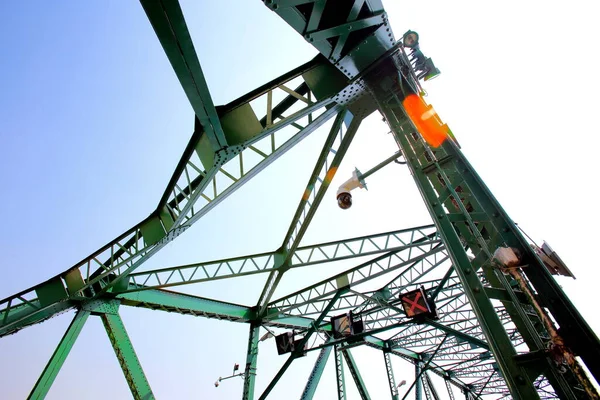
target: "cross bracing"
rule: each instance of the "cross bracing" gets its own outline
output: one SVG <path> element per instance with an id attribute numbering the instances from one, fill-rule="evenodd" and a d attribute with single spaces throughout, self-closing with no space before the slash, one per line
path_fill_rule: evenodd
<path id="1" fill-rule="evenodd" d="M 474 397 L 510 393 L 515 397 L 533 395 L 578 398 L 565 387 L 574 382 L 586 386 L 572 364 L 566 378 L 551 371 L 548 379 L 525 375 L 531 371 L 515 355 L 532 356 L 556 334 L 543 318 L 550 311 L 557 320 L 573 322 L 587 343 L 598 344 L 545 271 L 531 254 L 519 288 L 516 278 L 491 266 L 491 254 L 498 243 L 523 246 L 522 239 L 452 141 L 439 150 L 430 149 L 402 114 L 396 88 L 375 87 L 390 66 L 403 61 L 380 1 L 349 1 L 343 22 L 332 14 L 333 1 L 264 2 L 319 50 L 321 56 L 223 107 L 214 106 L 178 3 L 141 1 L 145 11 L 175 71 L 196 116 L 196 129 L 156 209 L 144 220 L 58 276 L 0 301 L 0 336 L 8 335 L 70 309 L 78 310 L 72 328 L 76 332 L 90 314 L 100 316 L 135 399 L 154 397 L 118 313 L 120 304 L 249 324 L 250 332 L 243 398 L 253 398 L 258 327 L 293 329 L 302 336 L 303 351 L 294 351 L 259 398 L 265 398 L 286 370 L 304 352 L 319 351 L 320 356 L 311 379 L 318 375 L 327 349 L 335 345 L 339 397 L 344 392 L 341 365 L 344 360 L 362 399 L 370 396 L 360 373 L 360 364 L 352 357 L 351 347 L 365 345 L 407 359 L 444 378 Z M 229 195 L 330 119 L 334 121 L 280 248 L 253 255 L 143 271 L 138 267 L 185 231 Z M 301 241 L 363 119 L 378 108 L 385 116 L 427 202 L 435 225 L 306 246 Z M 266 283 L 255 304 L 236 304 L 173 291 L 173 287 L 260 274 L 269 273 Z M 361 257 L 371 257 L 329 278 L 280 298 L 273 294 L 288 270 L 314 267 Z M 421 287 L 436 301 L 439 319 L 418 321 L 407 317 L 400 304 L 400 294 Z M 363 319 L 365 330 L 349 339 L 332 339 L 330 318 L 350 309 Z M 51 385 L 58 363 L 62 362 L 77 335 L 69 329 L 31 396 L 43 396 Z M 561 303 L 541 313 L 528 303 L 529 292 Z M 411 90 L 420 86 L 411 73 L 402 77 Z M 257 100 L 266 103 L 264 113 L 255 112 Z M 538 355 L 535 369 L 548 362 Z M 422 382 L 431 389 L 426 372 Z M 485 350 L 473 356 L 474 348 Z M 314 390 L 307 385 L 306 396 Z"/>

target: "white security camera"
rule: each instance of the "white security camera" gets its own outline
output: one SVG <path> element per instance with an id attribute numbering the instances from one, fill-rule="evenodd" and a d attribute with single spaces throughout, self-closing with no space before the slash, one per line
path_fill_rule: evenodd
<path id="1" fill-rule="evenodd" d="M 340 208 L 345 210 L 350 208 L 352 205 L 352 199 L 351 190 L 357 188 L 364 188 L 366 187 L 358 170 L 354 170 L 351 178 L 345 182 L 338 188 L 337 195 L 337 201 Z"/>

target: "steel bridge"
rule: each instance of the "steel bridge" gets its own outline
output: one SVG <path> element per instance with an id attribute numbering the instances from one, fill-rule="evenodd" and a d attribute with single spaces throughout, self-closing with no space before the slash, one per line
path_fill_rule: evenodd
<path id="1" fill-rule="evenodd" d="M 530 243 L 496 200 L 461 151 L 453 134 L 429 108 L 415 116 L 406 99 L 423 100 L 423 80 L 435 75 L 436 67 L 428 63 L 409 34 L 393 33 L 381 0 L 263 0 L 275 18 L 281 18 L 320 53 L 314 59 L 225 105 L 214 105 L 181 9 L 176 0 L 141 0 L 141 5 L 195 113 L 195 130 L 155 210 L 148 217 L 65 271 L 33 287 L 0 301 L 0 336 L 6 336 L 70 310 L 76 310 L 74 318 L 28 398 L 44 399 L 88 318 L 98 316 L 102 322 L 135 399 L 155 398 L 120 316 L 121 305 L 230 321 L 249 326 L 246 362 L 232 375 L 244 378 L 242 399 L 266 399 L 292 364 L 311 352 L 319 354 L 300 398 L 312 399 L 329 358 L 335 366 L 338 399 L 346 399 L 347 371 L 362 400 L 371 398 L 360 371 L 366 367 L 352 356 L 353 348 L 370 347 L 385 367 L 391 399 L 401 398 L 391 359 L 399 358 L 415 365 L 415 375 L 407 395 L 428 399 L 455 398 L 455 392 L 466 398 L 563 399 L 599 398 L 577 357 L 581 358 L 597 381 L 600 377 L 600 341 L 551 275 L 569 270 L 553 267 L 549 255 Z M 150 270 L 139 267 L 256 175 L 322 126 L 329 126 L 328 134 L 288 229 L 277 249 L 252 255 Z M 390 158 L 354 180 L 363 186 L 365 178 L 393 160 L 408 168 L 430 214 L 432 224 L 317 244 L 305 244 L 302 240 L 363 120 L 376 111 L 381 113 L 398 147 L 390 150 Z M 266 284 L 254 304 L 240 305 L 176 291 L 180 286 L 239 277 L 265 273 Z M 275 291 L 287 272 L 342 261 L 353 264 L 350 268 L 292 293 L 275 298 Z M 259 392 L 255 387 L 259 366 L 258 342 L 270 339 L 286 360 L 268 385 Z M 424 121 L 432 121 L 445 132 L 440 143 L 432 141 Z M 267 106 L 261 114 L 252 106 L 259 100 Z M 442 378 L 445 389 L 432 383 Z M 346 331 L 335 324 L 342 318 Z"/>

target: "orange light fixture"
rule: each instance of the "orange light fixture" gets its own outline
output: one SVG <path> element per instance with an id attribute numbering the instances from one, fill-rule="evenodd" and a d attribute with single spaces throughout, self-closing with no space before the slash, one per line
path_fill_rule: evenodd
<path id="1" fill-rule="evenodd" d="M 428 144 L 436 148 L 440 146 L 445 141 L 448 136 L 449 130 L 448 126 L 442 122 L 432 106 L 426 103 L 421 96 L 414 94 L 410 94 L 403 100 L 403 105 L 409 117 L 419 132 Z"/>

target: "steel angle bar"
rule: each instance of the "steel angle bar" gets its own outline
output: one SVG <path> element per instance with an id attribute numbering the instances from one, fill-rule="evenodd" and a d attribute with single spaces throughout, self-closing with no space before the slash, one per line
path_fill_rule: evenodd
<path id="1" fill-rule="evenodd" d="M 357 365 L 349 350 L 342 350 L 342 353 L 345 359 L 360 396 L 362 400 L 370 400 L 370 396 L 367 389 L 363 379 L 361 375 Z"/>
<path id="2" fill-rule="evenodd" d="M 313 398 L 324 370 L 332 348 L 333 347 L 329 346 L 321 349 L 314 366 L 308 379 L 307 383 L 301 396 L 301 400 L 309 400 Z"/>
<path id="3" fill-rule="evenodd" d="M 138 272 L 133 273 L 129 275 L 129 286 L 124 290 L 116 290 L 112 293 L 118 293 L 134 291 L 155 289 L 190 284 L 267 272 L 271 271 L 274 267 L 274 253 L 264 253 L 247 256 L 230 258 L 206 262 Z"/>
<path id="4" fill-rule="evenodd" d="M 405 259 L 401 257 L 401 253 L 392 252 L 392 254 L 385 254 L 358 266 L 347 270 L 328 279 L 274 301 L 269 304 L 270 308 L 277 307 L 277 313 L 285 313 L 299 306 L 318 299 L 321 299 L 333 294 L 337 290 L 338 280 L 340 279 L 349 287 L 356 285 L 408 265 L 412 265 L 414 262 L 427 257 L 437 252 L 441 251 L 441 248 L 426 249 L 421 250 L 421 254 L 417 256 L 413 255 L 411 259 Z M 399 263 L 394 262 L 399 259 Z"/>
<path id="5" fill-rule="evenodd" d="M 324 145 L 305 191 L 284 240 L 282 249 L 288 253 L 279 271 L 273 272 L 269 276 L 257 303 L 260 316 L 264 313 L 269 302 L 284 272 L 289 267 L 292 254 L 294 253 L 331 181 L 332 180 L 343 157 L 361 123 L 363 115 L 354 115 L 346 109 L 342 109 L 336 118 Z M 344 121 L 348 126 L 346 130 L 342 126 Z"/>
<path id="6" fill-rule="evenodd" d="M 432 243 L 439 243 L 440 239 L 436 233 L 433 225 L 426 225 L 417 227 L 341 240 L 332 242 L 318 244 L 298 247 L 294 253 L 290 263 L 292 268 L 297 267 L 323 263 L 326 262 L 344 260 L 350 258 L 376 254 L 384 252 L 403 249 L 420 245 L 419 235 L 423 241 L 428 241 Z"/>
<path id="7" fill-rule="evenodd" d="M 283 242 L 282 247 L 288 250 L 289 254 L 286 262 L 290 261 L 293 254 L 296 250 L 332 180 L 364 117 L 362 114 L 355 115 L 349 111 L 345 110 L 340 112 L 333 125 L 323 147 L 299 204 Z M 345 123 L 346 129 L 342 128 Z"/>
<path id="8" fill-rule="evenodd" d="M 72 321 L 52 356 L 28 397 L 29 400 L 33 400 L 44 399 L 59 372 L 90 314 L 90 311 L 79 310 Z"/>
<path id="9" fill-rule="evenodd" d="M 346 400 L 346 396 L 345 381 L 343 364 L 342 357 L 342 353 L 339 349 L 339 345 L 334 346 L 335 356 L 336 375 L 337 389 L 338 400 Z"/>

